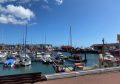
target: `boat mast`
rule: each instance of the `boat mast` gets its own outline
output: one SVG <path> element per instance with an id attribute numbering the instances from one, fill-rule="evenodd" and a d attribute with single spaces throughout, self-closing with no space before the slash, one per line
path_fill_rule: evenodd
<path id="1" fill-rule="evenodd" d="M 46 44 L 47 46 L 46 41 L 46 32 L 45 35 L 45 48 L 44 48 L 46 53 L 47 50 L 46 49 Z"/>
<path id="2" fill-rule="evenodd" d="M 27 25 L 26 23 L 25 35 L 25 40 L 24 45 L 25 57 L 26 55 L 26 45 L 27 33 Z"/>
<path id="3" fill-rule="evenodd" d="M 46 44 L 46 32 L 45 34 L 45 46 Z"/>
<path id="4" fill-rule="evenodd" d="M 70 25 L 70 32 L 69 33 L 70 37 L 69 35 L 70 41 L 70 46 L 71 47 L 70 52 L 72 57 L 72 30 Z"/>
<path id="5" fill-rule="evenodd" d="M 72 30 L 70 25 L 70 45 L 72 48 Z"/>

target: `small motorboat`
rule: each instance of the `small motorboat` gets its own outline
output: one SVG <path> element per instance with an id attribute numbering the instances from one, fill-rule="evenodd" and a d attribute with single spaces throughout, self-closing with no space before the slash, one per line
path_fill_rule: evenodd
<path id="1" fill-rule="evenodd" d="M 115 57 L 109 53 L 104 53 L 106 54 L 99 54 L 99 65 L 102 67 L 112 67 L 116 65 L 119 65 L 120 64 L 120 60 Z"/>
<path id="2" fill-rule="evenodd" d="M 8 56 L 4 62 L 3 67 L 14 67 L 15 63 L 15 58 L 11 56 Z"/>
<path id="3" fill-rule="evenodd" d="M 42 56 L 42 53 L 44 52 L 36 52 L 35 59 L 36 60 L 41 60 Z"/>
<path id="4" fill-rule="evenodd" d="M 112 55 L 110 53 L 106 53 L 104 54 L 99 54 L 99 59 L 105 61 L 113 61 L 117 59 Z"/>
<path id="5" fill-rule="evenodd" d="M 76 63 L 83 62 L 85 61 L 83 59 L 82 61 L 82 56 L 78 55 L 72 55 L 74 56 L 69 56 L 68 60 Z"/>
<path id="6" fill-rule="evenodd" d="M 44 63 L 48 63 L 46 64 L 51 63 L 53 62 L 51 58 L 51 55 L 48 53 L 42 53 L 41 61 Z"/>
<path id="7" fill-rule="evenodd" d="M 58 56 L 62 59 L 67 59 L 68 57 L 64 55 L 62 54 L 64 53 L 58 52 L 57 51 L 57 56 Z"/>
<path id="8" fill-rule="evenodd" d="M 51 59 L 57 64 L 64 64 L 65 59 L 64 61 L 64 59 L 59 57 L 60 56 L 57 56 Z"/>

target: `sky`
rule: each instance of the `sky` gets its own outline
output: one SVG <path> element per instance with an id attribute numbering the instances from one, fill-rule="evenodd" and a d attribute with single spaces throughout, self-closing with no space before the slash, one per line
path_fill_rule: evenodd
<path id="1" fill-rule="evenodd" d="M 73 46 L 78 47 L 85 47 L 90 46 L 93 44 L 98 44 L 102 43 L 102 39 L 105 38 L 105 43 L 110 43 L 117 42 L 117 34 L 120 34 L 120 0 L 0 0 L 0 43 L 11 43 L 9 44 L 23 43 L 23 39 L 25 34 L 26 23 L 28 28 L 27 35 L 27 43 L 38 44 L 44 44 L 45 42 L 45 36 L 46 38 L 46 43 L 51 44 L 55 46 L 66 45 L 68 45 L 69 41 L 69 35 L 70 27 L 71 25 L 72 33 L 72 38 Z"/>

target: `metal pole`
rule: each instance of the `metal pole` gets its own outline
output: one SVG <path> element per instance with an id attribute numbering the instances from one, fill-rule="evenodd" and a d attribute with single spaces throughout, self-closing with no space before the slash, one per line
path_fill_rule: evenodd
<path id="1" fill-rule="evenodd" d="M 104 49 L 105 46 L 104 37 L 102 41 L 103 42 L 103 46 L 102 51 L 103 57 L 102 66 L 104 62 L 104 60 L 105 48 Z"/>

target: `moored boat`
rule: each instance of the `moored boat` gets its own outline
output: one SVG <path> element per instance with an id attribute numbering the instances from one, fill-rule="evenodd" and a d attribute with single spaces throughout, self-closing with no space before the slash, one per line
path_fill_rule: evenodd
<path id="1" fill-rule="evenodd" d="M 10 55 L 9 54 L 4 62 L 3 66 L 4 68 L 7 67 L 14 67 L 15 63 L 15 57 L 14 57 Z"/>
<path id="2" fill-rule="evenodd" d="M 24 54 L 20 54 L 20 61 L 21 65 L 25 66 L 30 65 L 31 65 L 31 59 L 28 54 L 22 53 Z"/>
<path id="3" fill-rule="evenodd" d="M 41 61 L 44 63 L 52 63 L 51 55 L 48 53 L 42 53 Z"/>
<path id="4" fill-rule="evenodd" d="M 0 52 L 0 63 L 4 63 L 5 59 L 6 61 L 7 53 L 4 53 Z"/>
<path id="5" fill-rule="evenodd" d="M 113 61 L 117 59 L 112 55 L 110 53 L 106 52 L 105 54 L 99 54 L 99 60 L 106 61 Z"/>
<path id="6" fill-rule="evenodd" d="M 62 54 L 64 53 L 61 52 L 57 52 L 57 55 L 55 55 L 63 59 L 67 59 L 68 57 Z"/>
<path id="7" fill-rule="evenodd" d="M 69 56 L 68 60 L 74 62 L 84 62 L 84 60 L 82 60 L 82 56 L 78 55 L 71 55 L 73 56 Z"/>

